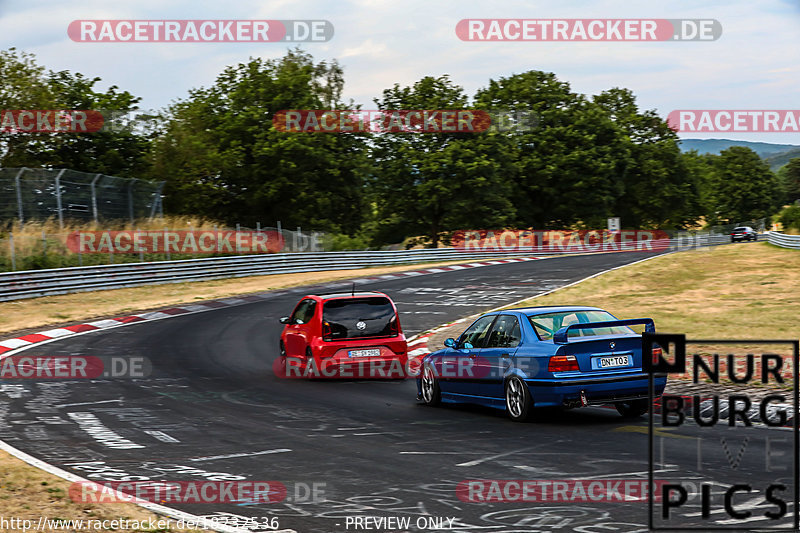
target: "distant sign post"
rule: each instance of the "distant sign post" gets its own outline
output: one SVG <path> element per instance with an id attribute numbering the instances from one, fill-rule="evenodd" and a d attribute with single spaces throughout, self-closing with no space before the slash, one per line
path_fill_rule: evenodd
<path id="1" fill-rule="evenodd" d="M 614 218 L 609 218 L 607 219 L 608 223 L 608 231 L 611 232 L 617 232 L 621 230 L 620 222 L 620 218 L 618 217 L 612 217 Z"/>

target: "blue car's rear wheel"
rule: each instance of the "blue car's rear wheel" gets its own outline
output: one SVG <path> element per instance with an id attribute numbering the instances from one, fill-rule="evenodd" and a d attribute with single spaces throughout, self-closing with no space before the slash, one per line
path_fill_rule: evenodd
<path id="1" fill-rule="evenodd" d="M 506 408 L 509 417 L 513 420 L 519 422 L 523 422 L 530 419 L 533 411 L 533 401 L 529 389 L 522 379 L 516 376 L 512 376 L 506 382 L 505 388 Z"/>
<path id="2" fill-rule="evenodd" d="M 625 402 L 616 402 L 615 406 L 620 415 L 627 418 L 633 418 L 641 416 L 649 410 L 649 399 L 639 399 Z"/>
<path id="3" fill-rule="evenodd" d="M 441 392 L 438 381 L 435 375 L 433 368 L 429 365 L 425 365 L 422 370 L 421 385 L 422 398 L 425 404 L 431 406 L 435 406 L 439 404 L 441 400 Z"/>

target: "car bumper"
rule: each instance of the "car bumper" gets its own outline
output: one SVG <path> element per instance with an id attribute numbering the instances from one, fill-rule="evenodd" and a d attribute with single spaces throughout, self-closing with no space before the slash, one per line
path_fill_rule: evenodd
<path id="1" fill-rule="evenodd" d="M 596 405 L 647 398 L 649 397 L 649 376 L 645 374 L 613 376 L 600 378 L 549 380 L 538 380 L 534 379 L 526 380 L 534 400 L 534 406 L 558 406 L 575 407 L 587 405 Z M 663 393 L 667 379 L 665 375 L 655 375 L 654 380 L 654 395 L 659 396 Z"/>

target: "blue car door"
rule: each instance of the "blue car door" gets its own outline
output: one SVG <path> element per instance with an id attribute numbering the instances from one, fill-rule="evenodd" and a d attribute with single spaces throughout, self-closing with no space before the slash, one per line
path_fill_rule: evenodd
<path id="1" fill-rule="evenodd" d="M 521 328 L 517 317 L 513 315 L 499 315 L 495 321 L 477 357 L 477 372 L 479 379 L 476 383 L 475 393 L 483 397 L 494 398 L 504 398 L 504 376 L 512 365 L 513 357 L 521 341 Z"/>
<path id="2" fill-rule="evenodd" d="M 476 366 L 476 361 L 482 345 L 497 315 L 488 315 L 477 319 L 458 339 L 455 348 L 449 350 L 442 356 L 436 369 L 439 373 L 440 387 L 443 394 L 464 395 L 475 395 L 477 385 L 476 380 L 471 378 L 469 370 Z"/>

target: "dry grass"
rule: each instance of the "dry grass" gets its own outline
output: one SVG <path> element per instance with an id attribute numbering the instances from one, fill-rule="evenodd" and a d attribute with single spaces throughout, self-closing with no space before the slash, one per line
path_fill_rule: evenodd
<path id="1" fill-rule="evenodd" d="M 150 309 L 250 293 L 358 277 L 377 275 L 428 267 L 462 263 L 464 260 L 438 263 L 320 272 L 272 275 L 189 283 L 171 284 L 54 296 L 0 303 L 0 334 L 37 329 L 94 318 L 117 316 Z"/>
<path id="2" fill-rule="evenodd" d="M 98 223 L 92 221 L 80 222 L 66 220 L 63 229 L 59 225 L 57 219 L 53 218 L 41 221 L 31 221 L 21 225 L 16 221 L 0 224 L 0 271 L 29 270 L 100 264 L 166 260 L 168 256 L 162 253 L 146 253 L 141 258 L 139 254 L 119 253 L 112 255 L 91 253 L 77 254 L 67 246 L 68 236 L 76 232 L 112 231 L 125 230 L 160 231 L 166 228 L 173 230 L 198 230 L 213 231 L 216 226 L 224 230 L 224 226 L 200 217 L 171 216 L 163 218 L 143 219 L 134 222 L 114 221 Z M 172 253 L 169 259 L 189 259 L 199 255 Z M 13 234 L 14 261 L 12 263 L 12 249 L 11 234 Z"/>
<path id="3" fill-rule="evenodd" d="M 685 333 L 688 338 L 755 338 L 800 339 L 800 323 L 796 320 L 800 310 L 800 252 L 776 247 L 766 243 L 729 245 L 673 254 L 607 273 L 579 284 L 529 301 L 521 305 L 588 305 L 603 308 L 620 318 L 653 317 L 660 332 Z"/>
<path id="4" fill-rule="evenodd" d="M 24 224 L 14 221 L 4 226 L 0 226 L 0 237 L 7 237 L 7 232 L 13 232 L 15 251 L 19 257 L 41 253 L 42 236 L 43 232 L 47 237 L 48 251 L 70 255 L 74 254 L 66 246 L 66 236 L 77 231 L 88 232 L 106 230 L 112 231 L 121 230 L 132 230 L 155 231 L 167 228 L 175 230 L 213 230 L 215 226 L 223 226 L 210 220 L 199 217 L 177 216 L 169 216 L 164 218 L 142 219 L 132 223 L 124 221 L 112 221 L 100 223 L 92 221 L 81 222 L 66 220 L 63 228 L 60 227 L 57 219 L 53 218 L 41 221 L 30 221 Z M 7 255 L 9 250 L 3 246 L 0 250 L 0 255 Z"/>
<path id="5" fill-rule="evenodd" d="M 93 504 L 73 503 L 69 495 L 69 488 L 71 483 L 29 465 L 3 451 L 0 451 L 0 471 L 4 475 L 0 484 L 0 518 L 8 520 L 12 519 L 32 520 L 34 528 L 38 523 L 40 515 L 50 519 L 116 520 L 143 521 L 164 519 L 133 504 Z M 151 529 L 107 529 L 103 531 L 156 531 Z M 88 527 L 80 530 L 74 529 L 46 529 L 46 531 L 88 531 Z M 164 529 L 157 531 L 196 531 L 198 530 Z M 23 531 L 20 527 L 1 531 Z"/>

